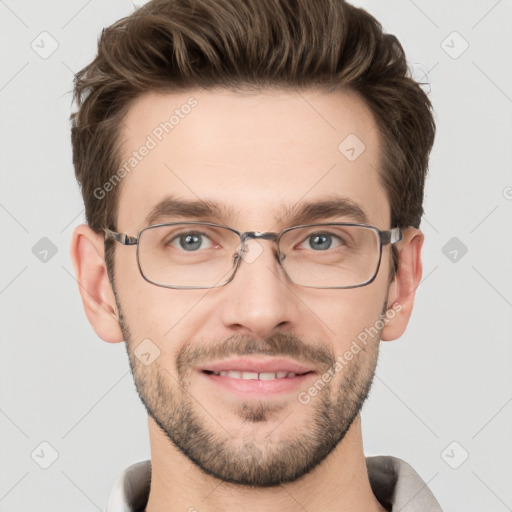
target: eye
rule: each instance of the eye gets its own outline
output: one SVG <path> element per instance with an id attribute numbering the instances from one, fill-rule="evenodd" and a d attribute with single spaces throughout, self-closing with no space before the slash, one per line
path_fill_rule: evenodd
<path id="1" fill-rule="evenodd" d="M 190 252 L 194 252 L 200 249 L 207 249 L 213 247 L 210 238 L 203 233 L 197 232 L 186 232 L 173 237 L 166 244 L 174 247 L 180 249 Z"/>
<path id="2" fill-rule="evenodd" d="M 304 240 L 303 244 L 307 242 L 311 246 L 305 248 L 310 248 L 322 251 L 337 247 L 340 247 L 344 245 L 344 240 L 338 236 L 332 234 L 330 233 L 323 232 L 311 234 Z"/>

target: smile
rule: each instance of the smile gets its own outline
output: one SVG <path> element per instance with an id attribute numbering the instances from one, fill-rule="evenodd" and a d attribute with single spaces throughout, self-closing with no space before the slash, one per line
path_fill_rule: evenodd
<path id="1" fill-rule="evenodd" d="M 292 378 L 297 376 L 299 374 L 292 372 L 281 371 L 279 372 L 260 372 L 262 373 L 254 372 L 228 371 L 218 371 L 220 372 L 208 371 L 206 369 L 205 373 L 206 373 L 218 376 L 223 376 L 235 379 L 256 380 L 271 380 L 288 378 Z"/>

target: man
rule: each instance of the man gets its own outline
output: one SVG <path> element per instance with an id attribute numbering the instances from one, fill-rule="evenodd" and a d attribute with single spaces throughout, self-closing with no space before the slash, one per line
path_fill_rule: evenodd
<path id="1" fill-rule="evenodd" d="M 386 456 L 364 458 L 360 411 L 369 392 L 377 363 L 379 342 L 400 338 L 407 325 L 422 272 L 420 223 L 425 175 L 435 130 L 429 99 L 408 74 L 402 47 L 366 12 L 339 0 L 154 0 L 102 32 L 95 60 L 75 76 L 77 111 L 72 117 L 73 159 L 86 207 L 87 224 L 74 229 L 71 252 L 86 315 L 99 337 L 110 343 L 125 342 L 138 393 L 148 412 L 151 460 L 132 465 L 118 480 L 109 499 L 107 511 L 316 511 L 440 511 L 440 506 L 422 479 L 404 460 Z"/>

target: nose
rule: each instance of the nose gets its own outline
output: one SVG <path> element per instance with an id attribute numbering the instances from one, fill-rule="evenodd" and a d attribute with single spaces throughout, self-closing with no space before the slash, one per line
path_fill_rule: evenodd
<path id="1" fill-rule="evenodd" d="M 233 280 L 222 288 L 223 299 L 220 308 L 222 322 L 226 328 L 260 337 L 266 336 L 278 329 L 290 328 L 295 325 L 299 317 L 299 303 L 294 286 L 287 278 L 277 258 L 273 243 L 269 240 L 262 240 L 248 239 L 245 243 L 245 251 Z"/>

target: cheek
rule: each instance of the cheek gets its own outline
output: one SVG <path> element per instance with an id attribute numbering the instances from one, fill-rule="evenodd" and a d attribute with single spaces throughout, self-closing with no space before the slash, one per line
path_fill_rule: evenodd
<path id="1" fill-rule="evenodd" d="M 147 338 L 156 341 L 162 338 L 162 334 L 169 330 L 173 324 L 173 309 L 169 303 L 169 297 L 162 296 L 168 291 L 164 288 L 158 287 L 144 280 L 138 268 L 135 247 L 123 247 L 116 252 L 115 269 L 115 285 L 125 321 L 130 330 L 132 346 L 136 346 L 140 341 Z M 162 319 L 166 319 L 166 325 L 162 325 Z"/>
<path id="2" fill-rule="evenodd" d="M 183 340 L 192 339 L 196 334 L 193 327 L 199 325 L 192 318 L 200 312 L 198 305 L 206 291 L 188 291 L 168 289 L 154 285 L 146 281 L 140 273 L 137 265 L 135 252 L 132 253 L 119 255 L 115 262 L 116 290 L 124 318 L 124 321 L 130 332 L 130 347 L 133 351 L 145 340 L 149 340 L 158 347 L 160 363 L 170 369 L 174 367 L 175 356 Z"/>
<path id="3" fill-rule="evenodd" d="M 385 287 L 375 282 L 370 285 L 364 287 L 345 290 L 341 290 L 328 302 L 324 302 L 318 315 L 326 325 L 326 332 L 333 341 L 335 353 L 340 353 L 347 349 L 356 338 L 367 329 L 374 327 L 382 311 L 385 299 Z"/>

